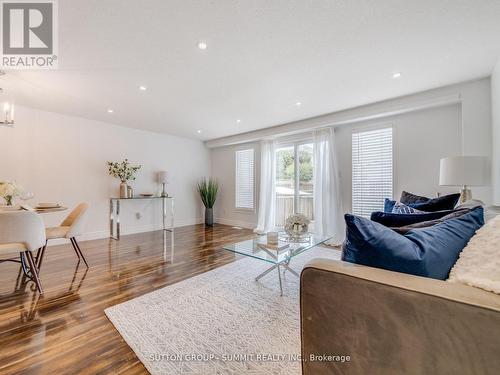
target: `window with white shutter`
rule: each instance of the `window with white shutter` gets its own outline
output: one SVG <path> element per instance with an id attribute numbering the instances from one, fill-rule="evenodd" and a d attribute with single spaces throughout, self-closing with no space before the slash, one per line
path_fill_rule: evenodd
<path id="1" fill-rule="evenodd" d="M 254 209 L 254 149 L 246 149 L 242 150 L 236 151 L 236 168 L 235 172 L 236 186 L 235 208 L 248 209 Z"/>
<path id="2" fill-rule="evenodd" d="M 393 131 L 392 127 L 360 132 L 356 132 L 352 134 L 352 208 L 353 214 L 369 218 L 372 211 L 383 211 L 384 202 L 384 198 L 392 198 L 393 188 Z"/>

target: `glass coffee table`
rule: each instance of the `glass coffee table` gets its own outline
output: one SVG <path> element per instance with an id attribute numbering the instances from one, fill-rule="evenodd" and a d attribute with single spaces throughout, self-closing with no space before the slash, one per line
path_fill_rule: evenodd
<path id="1" fill-rule="evenodd" d="M 331 239 L 331 237 L 322 237 L 310 234 L 299 240 L 290 239 L 285 233 L 280 233 L 278 244 L 268 244 L 267 235 L 262 235 L 256 238 L 236 243 L 225 245 L 223 248 L 234 253 L 261 260 L 272 264 L 272 266 L 257 276 L 254 281 L 257 281 L 277 268 L 281 296 L 283 292 L 281 274 L 281 268 L 284 272 L 288 271 L 295 276 L 299 277 L 298 273 L 290 267 L 290 262 L 292 258 L 306 251 Z"/>

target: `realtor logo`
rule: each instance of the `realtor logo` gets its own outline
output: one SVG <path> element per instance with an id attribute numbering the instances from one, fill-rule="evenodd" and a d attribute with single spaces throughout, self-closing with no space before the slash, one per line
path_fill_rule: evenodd
<path id="1" fill-rule="evenodd" d="M 1 65 L 3 69 L 57 69 L 58 40 L 57 35 L 57 5 L 56 0 L 0 0 L 1 18 L 2 23 L 1 30 Z"/>

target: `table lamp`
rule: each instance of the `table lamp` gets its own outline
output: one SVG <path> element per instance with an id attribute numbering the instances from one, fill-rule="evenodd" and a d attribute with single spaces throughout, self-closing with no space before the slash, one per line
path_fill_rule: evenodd
<path id="1" fill-rule="evenodd" d="M 440 175 L 439 184 L 442 186 L 462 186 L 461 193 L 460 204 L 472 199 L 472 193 L 468 186 L 483 186 L 487 184 L 488 172 L 488 158 L 481 156 L 459 156 L 455 157 L 448 157 L 440 160 Z"/>
<path id="2" fill-rule="evenodd" d="M 158 182 L 162 184 L 162 190 L 161 197 L 168 197 L 168 195 L 165 190 L 165 185 L 169 183 L 169 175 L 167 171 L 161 171 L 159 172 L 158 173 Z"/>

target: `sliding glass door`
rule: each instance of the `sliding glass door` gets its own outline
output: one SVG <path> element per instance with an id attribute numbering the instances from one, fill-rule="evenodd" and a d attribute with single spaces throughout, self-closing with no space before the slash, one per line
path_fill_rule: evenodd
<path id="1" fill-rule="evenodd" d="M 314 174 L 313 151 L 313 143 L 300 142 L 279 147 L 276 150 L 276 179 L 275 183 L 276 195 L 276 212 L 275 225 L 283 228 L 286 218 L 295 213 L 301 213 L 314 220 L 313 203 L 313 178 Z"/>
<path id="2" fill-rule="evenodd" d="M 284 147 L 276 148 L 276 180 L 275 184 L 276 198 L 276 214 L 275 225 L 278 227 L 283 227 L 286 219 L 289 216 L 294 212 L 295 188 L 295 153 L 294 146 L 288 146 Z"/>
<path id="3" fill-rule="evenodd" d="M 314 182 L 313 177 L 313 144 L 300 144 L 297 149 L 298 157 L 299 173 L 297 177 L 298 189 L 298 193 L 296 207 L 296 212 L 301 213 L 308 217 L 309 219 L 314 220 L 313 209 L 313 186 Z"/>

